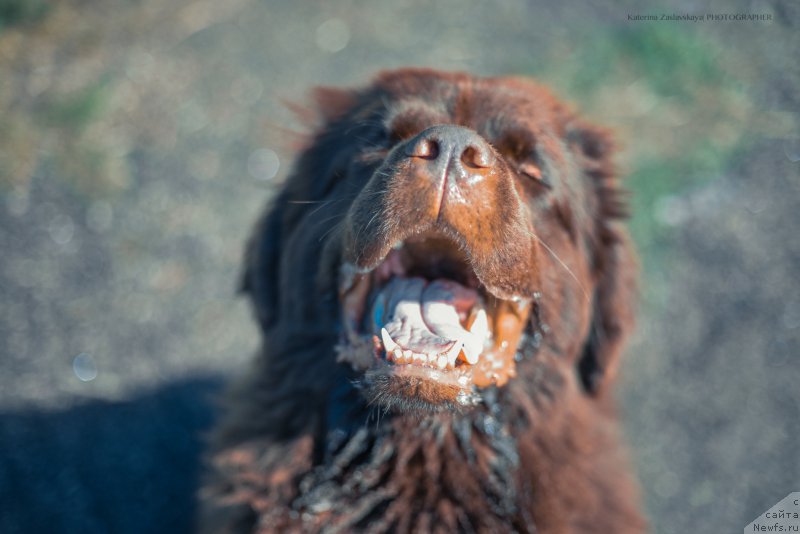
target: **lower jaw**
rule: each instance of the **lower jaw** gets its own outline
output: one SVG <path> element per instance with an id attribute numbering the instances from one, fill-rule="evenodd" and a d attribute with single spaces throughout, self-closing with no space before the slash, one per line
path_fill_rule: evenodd
<path id="1" fill-rule="evenodd" d="M 502 387 L 516 376 L 516 362 L 517 348 L 523 337 L 530 311 L 529 307 L 522 310 L 518 308 L 507 314 L 500 312 L 493 318 L 495 333 L 498 341 L 481 355 L 477 363 L 473 365 L 462 364 L 453 369 L 443 369 L 415 364 L 400 364 L 388 361 L 377 337 L 359 336 L 351 333 L 342 345 L 337 348 L 339 362 L 349 364 L 355 369 L 364 373 L 363 383 L 368 390 L 367 397 L 370 402 L 382 403 L 387 407 L 397 408 L 410 407 L 438 411 L 475 405 L 480 399 L 480 389 L 492 386 Z"/>
<path id="2" fill-rule="evenodd" d="M 343 343 L 337 348 L 338 360 L 360 371 L 376 393 L 375 398 L 398 397 L 430 403 L 467 405 L 472 403 L 481 388 L 504 385 L 516 375 L 515 356 L 535 302 L 522 296 L 506 300 L 491 293 L 477 279 L 464 252 L 445 239 L 435 236 L 417 237 L 393 248 L 376 268 L 364 273 L 349 263 L 341 266 L 339 295 L 344 333 Z M 463 344 L 463 350 L 457 354 L 443 344 L 427 341 L 437 336 Z M 485 312 L 480 326 L 473 329 L 481 310 Z M 445 304 L 445 310 L 432 311 L 434 304 Z M 476 339 L 482 340 L 483 349 L 476 350 Z M 405 303 L 402 312 L 399 307 L 401 302 Z"/>

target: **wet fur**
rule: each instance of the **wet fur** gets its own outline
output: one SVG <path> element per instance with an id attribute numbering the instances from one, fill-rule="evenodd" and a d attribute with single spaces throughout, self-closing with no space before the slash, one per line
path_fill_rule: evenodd
<path id="1" fill-rule="evenodd" d="M 475 80 L 467 75 L 403 69 L 381 75 L 370 87 L 356 91 L 324 89 L 315 96 L 323 120 L 286 184 L 258 224 L 248 247 L 243 288 L 252 300 L 263 335 L 262 349 L 247 377 L 230 395 L 228 412 L 218 427 L 209 454 L 197 528 L 205 532 L 644 532 L 637 488 L 618 435 L 612 385 L 624 339 L 632 328 L 636 263 L 620 221 L 625 209 L 611 159 L 614 150 L 607 132 L 581 120 L 542 88 L 524 79 Z M 505 387 L 487 389 L 476 407 L 454 411 L 407 401 L 401 406 L 378 398 L 391 386 L 336 362 L 335 347 L 339 341 L 335 274 L 346 251 L 346 233 L 341 223 L 376 167 L 364 153 L 386 141 L 380 137 L 385 102 L 402 95 L 417 95 L 437 110 L 443 93 L 451 96 L 448 121 L 467 124 L 477 116 L 503 117 L 495 102 L 534 103 L 528 129 L 538 132 L 543 148 L 543 166 L 564 185 L 547 197 L 531 197 L 536 210 L 536 235 L 525 238 L 546 243 L 535 267 L 542 298 L 519 353 L 518 376 Z M 486 264 L 508 288 L 522 282 L 524 273 L 503 270 L 535 268 L 520 261 Z"/>

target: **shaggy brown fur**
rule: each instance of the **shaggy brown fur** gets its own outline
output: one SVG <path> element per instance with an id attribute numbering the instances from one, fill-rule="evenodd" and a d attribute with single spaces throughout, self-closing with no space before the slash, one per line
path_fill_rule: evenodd
<path id="1" fill-rule="evenodd" d="M 618 225 L 625 208 L 611 161 L 613 150 L 608 133 L 581 120 L 542 87 L 522 78 L 477 78 L 464 74 L 402 69 L 380 75 L 367 89 L 355 90 L 323 89 L 315 94 L 323 122 L 254 234 L 248 249 L 244 286 L 253 303 L 263 334 L 263 348 L 247 381 L 239 386 L 212 446 L 199 526 L 204 532 L 644 532 L 636 488 L 619 441 L 611 389 L 623 341 L 633 325 L 635 262 L 625 231 Z M 454 243 L 484 289 L 499 298 L 530 298 L 523 332 L 509 365 L 510 381 L 495 377 L 491 386 L 470 389 L 470 402 L 458 402 L 456 388 L 393 374 L 395 368 L 367 347 L 365 361 L 335 355 L 343 333 L 339 278 L 346 264 L 365 271 L 378 265 L 398 238 L 433 233 Z M 466 139 L 462 158 L 444 172 L 427 144 L 433 138 L 440 147 Z M 443 193 L 436 179 L 443 172 L 461 189 Z"/>

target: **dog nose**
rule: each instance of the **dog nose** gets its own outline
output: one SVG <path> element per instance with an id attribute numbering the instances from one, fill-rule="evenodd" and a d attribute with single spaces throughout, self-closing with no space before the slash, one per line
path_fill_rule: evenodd
<path id="1" fill-rule="evenodd" d="M 412 158 L 417 158 L 427 161 L 427 165 L 434 176 L 439 177 L 444 171 L 456 172 L 456 178 L 464 178 L 468 176 L 490 168 L 494 165 L 495 159 L 488 143 L 477 133 L 467 128 L 453 125 L 438 125 L 425 130 L 409 141 L 406 146 L 406 155 Z"/>

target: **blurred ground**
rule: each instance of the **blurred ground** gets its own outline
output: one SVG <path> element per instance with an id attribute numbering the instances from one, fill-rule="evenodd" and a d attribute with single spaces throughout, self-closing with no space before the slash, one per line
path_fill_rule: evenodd
<path id="1" fill-rule="evenodd" d="M 661 9 L 636 2 L 597 1 L 557 6 L 543 2 L 465 3 L 457 1 L 385 3 L 256 1 L 67 0 L 52 4 L 39 0 L 0 0 L 0 437 L 0 532 L 174 532 L 188 529 L 201 435 L 214 417 L 210 398 L 224 377 L 243 370 L 258 342 L 246 304 L 234 296 L 242 244 L 261 206 L 290 165 L 298 125 L 281 101 L 299 100 L 310 85 L 363 83 L 378 69 L 418 64 L 488 74 L 520 73 L 537 76 L 574 101 L 592 117 L 615 128 L 625 148 L 620 159 L 635 195 L 632 228 L 643 256 L 645 292 L 640 331 L 623 372 L 621 401 L 654 532 L 735 532 L 788 493 L 800 489 L 800 360 L 800 239 L 800 125 L 799 10 L 796 3 L 742 2 L 707 6 L 684 0 Z M 770 13 L 773 22 L 634 22 L 626 14 Z"/>

